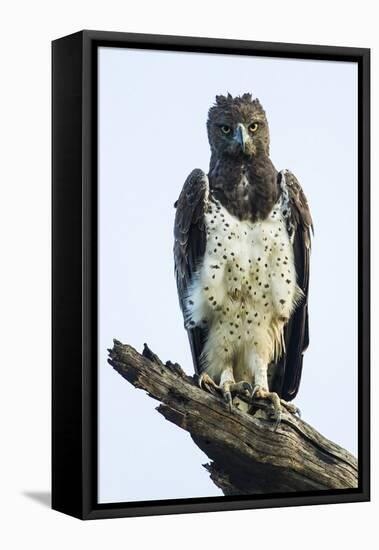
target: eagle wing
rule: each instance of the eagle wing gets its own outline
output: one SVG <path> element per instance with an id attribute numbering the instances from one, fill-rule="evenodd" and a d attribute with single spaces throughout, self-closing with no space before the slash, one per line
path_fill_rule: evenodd
<path id="1" fill-rule="evenodd" d="M 289 401 L 295 398 L 299 388 L 303 362 L 303 355 L 309 344 L 308 307 L 309 267 L 311 244 L 311 231 L 313 234 L 313 222 L 306 197 L 296 177 L 287 169 L 281 176 L 284 180 L 284 185 L 287 192 L 289 209 L 287 226 L 292 239 L 295 265 L 297 277 L 297 283 L 303 294 L 302 302 L 297 306 L 284 330 L 285 352 L 275 368 L 275 374 L 273 382 L 273 389 L 284 399 Z"/>
<path id="2" fill-rule="evenodd" d="M 194 169 L 186 180 L 178 200 L 175 204 L 176 210 L 174 229 L 174 253 L 175 271 L 179 301 L 185 319 L 186 317 L 185 306 L 188 290 L 194 276 L 204 257 L 206 246 L 206 231 L 204 215 L 208 198 L 209 188 L 208 179 L 205 173 L 199 169 Z M 206 329 L 198 327 L 186 327 L 188 333 L 195 371 L 198 375 L 201 371 L 200 358 L 207 334 Z"/>

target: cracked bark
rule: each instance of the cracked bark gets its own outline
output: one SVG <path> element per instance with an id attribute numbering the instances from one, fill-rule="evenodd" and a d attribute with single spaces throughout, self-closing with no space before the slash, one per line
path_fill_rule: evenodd
<path id="1" fill-rule="evenodd" d="M 265 401 L 253 401 L 250 413 L 234 409 L 232 413 L 219 395 L 209 393 L 198 387 L 195 377 L 187 376 L 179 365 L 169 361 L 164 363 L 145 345 L 142 355 L 132 347 L 114 340 L 114 347 L 109 352 L 109 362 L 118 373 L 135 387 L 144 390 L 153 398 L 161 402 L 157 409 L 166 419 L 188 432 L 196 444 L 210 459 L 210 463 L 205 465 L 213 482 L 227 495 L 261 494 L 299 491 L 357 488 L 358 484 L 358 467 L 356 458 L 346 450 L 327 439 L 301 419 L 285 413 L 278 430 L 272 431 L 273 422 L 269 419 L 271 407 Z"/>

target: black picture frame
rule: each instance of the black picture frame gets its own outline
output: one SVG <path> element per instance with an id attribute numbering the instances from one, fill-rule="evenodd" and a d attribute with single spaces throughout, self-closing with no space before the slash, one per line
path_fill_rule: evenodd
<path id="1" fill-rule="evenodd" d="M 87 30 L 56 40 L 52 43 L 52 137 L 53 223 L 52 362 L 52 508 L 81 519 L 88 519 L 165 514 L 366 501 L 370 498 L 370 230 L 370 49 L 308 45 L 93 31 Z M 359 300 L 358 341 L 359 485 L 358 489 L 242 497 L 218 497 L 107 504 L 97 504 L 97 50 L 99 46 L 231 54 L 316 60 L 354 61 L 358 64 L 359 143 L 358 158 L 358 272 Z"/>

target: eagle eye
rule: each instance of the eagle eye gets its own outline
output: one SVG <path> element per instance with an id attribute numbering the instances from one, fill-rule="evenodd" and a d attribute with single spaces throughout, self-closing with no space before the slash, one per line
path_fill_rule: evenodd
<path id="1" fill-rule="evenodd" d="M 259 124 L 256 122 L 253 123 L 249 125 L 249 130 L 251 133 L 255 133 L 258 130 Z"/>
<path id="2" fill-rule="evenodd" d="M 225 125 L 221 125 L 220 128 L 222 133 L 226 135 L 230 134 L 231 130 L 231 128 L 229 126 Z"/>

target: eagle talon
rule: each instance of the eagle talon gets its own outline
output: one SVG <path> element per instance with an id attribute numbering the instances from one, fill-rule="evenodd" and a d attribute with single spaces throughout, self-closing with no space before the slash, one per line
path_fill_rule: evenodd
<path id="1" fill-rule="evenodd" d="M 233 394 L 238 395 L 242 397 L 246 397 L 250 395 L 252 391 L 252 387 L 248 382 L 244 381 L 235 382 L 229 381 L 225 381 L 219 388 L 223 396 L 225 401 L 229 404 L 229 411 L 232 412 L 233 406 Z"/>
<path id="2" fill-rule="evenodd" d="M 269 415 L 274 421 L 274 425 L 272 431 L 276 431 L 280 424 L 282 419 L 283 405 L 288 411 L 288 407 L 294 407 L 286 403 L 285 401 L 281 400 L 276 392 L 271 392 L 263 387 L 259 385 L 255 385 L 253 391 L 252 396 L 261 399 L 266 399 L 272 404 L 273 410 Z"/>
<path id="3" fill-rule="evenodd" d="M 251 384 L 245 381 L 242 381 L 230 384 L 230 391 L 234 393 L 238 394 L 242 396 L 251 396 L 253 391 Z"/>
<path id="4" fill-rule="evenodd" d="M 296 416 L 297 415 L 300 419 L 301 417 L 301 411 L 297 406 L 282 399 L 280 401 L 281 404 L 287 411 L 288 412 L 294 416 Z"/>
<path id="5" fill-rule="evenodd" d="M 205 372 L 203 372 L 198 376 L 197 381 L 199 387 L 204 390 L 209 392 L 215 396 L 215 391 L 211 390 L 216 390 L 217 394 L 221 394 L 224 400 L 229 406 L 229 411 L 232 412 L 233 406 L 233 394 L 239 395 L 242 397 L 248 397 L 253 392 L 251 385 L 246 381 L 235 382 L 227 380 L 221 385 L 216 384 L 212 378 Z"/>
<path id="6" fill-rule="evenodd" d="M 213 388 L 219 391 L 220 391 L 221 388 L 214 381 L 205 371 L 198 376 L 198 381 L 197 379 L 198 384 L 201 389 L 208 390 L 208 388 Z"/>

